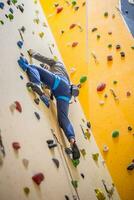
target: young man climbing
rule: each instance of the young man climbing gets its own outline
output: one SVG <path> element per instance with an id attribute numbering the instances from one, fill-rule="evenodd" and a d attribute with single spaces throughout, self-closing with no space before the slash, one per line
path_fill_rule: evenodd
<path id="1" fill-rule="evenodd" d="M 41 62 L 42 63 L 47 64 L 50 68 L 49 70 L 41 67 L 36 67 L 38 66 L 28 64 L 27 60 L 23 57 L 19 58 L 18 63 L 22 69 L 26 72 L 30 80 L 30 82 L 26 85 L 30 87 L 31 87 L 33 91 L 37 93 L 40 97 L 40 99 L 44 102 L 47 107 L 49 107 L 49 100 L 44 93 L 41 87 L 41 83 L 45 84 L 50 89 L 56 100 L 57 108 L 57 113 L 58 121 L 60 126 L 63 130 L 67 138 L 71 145 L 72 153 L 74 161 L 75 160 L 80 158 L 80 153 L 76 143 L 74 130 L 72 125 L 69 119 L 68 120 L 69 104 L 72 96 L 76 97 L 79 93 L 79 88 L 76 86 L 70 84 L 70 80 L 66 70 L 63 64 L 63 63 L 54 60 L 41 55 L 37 53 L 30 49 L 28 53 L 31 57 Z"/>

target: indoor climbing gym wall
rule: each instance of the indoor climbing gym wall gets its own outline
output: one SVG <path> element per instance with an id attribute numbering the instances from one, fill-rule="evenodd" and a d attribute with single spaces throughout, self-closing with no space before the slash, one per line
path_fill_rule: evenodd
<path id="1" fill-rule="evenodd" d="M 29 81 L 22 62 L 34 64 L 43 67 L 42 63 L 31 59 L 31 58 L 26 50 L 33 49 L 48 57 L 62 61 L 62 60 L 42 9 L 39 1 L 35 0 L 0 0 L 0 52 L 1 56 L 0 61 L 0 85 L 1 89 L 0 108 L 0 200 L 23 200 L 27 199 L 32 200 L 86 200 L 90 199 L 95 200 L 102 200 L 109 199 L 120 200 L 119 195 L 108 171 L 104 160 L 96 144 L 92 133 L 90 129 L 90 124 L 85 116 L 77 98 L 70 102 L 70 108 L 69 117 L 74 127 L 78 144 L 81 154 L 80 160 L 73 160 L 69 148 L 69 144 L 57 122 L 55 100 L 51 101 L 49 109 L 47 108 L 35 93 L 26 85 Z M 84 73 L 77 81 L 81 86 L 81 92 L 85 86 L 87 78 Z M 52 14 L 54 16 L 60 17 L 63 7 L 57 6 Z M 71 39 L 72 44 L 68 47 L 70 52 L 77 48 L 78 42 Z M 82 27 L 77 25 L 78 31 L 82 32 Z M 46 93 L 49 95 L 49 91 L 45 88 Z"/>
<path id="2" fill-rule="evenodd" d="M 80 78 L 84 76 L 87 77 L 87 81 L 82 86 L 79 99 L 82 107 L 87 118 L 91 123 L 93 134 L 116 186 L 122 200 L 134 200 L 134 170 L 131 171 L 130 164 L 133 163 L 134 155 L 134 134 L 133 130 L 134 126 L 134 105 L 133 107 L 134 97 L 133 95 L 134 91 L 134 79 L 133 81 L 134 73 L 133 67 L 134 65 L 134 49 L 133 28 L 134 18 L 133 20 L 134 9 L 133 0 L 89 0 L 85 1 L 79 0 L 59 0 L 49 0 L 46 2 L 40 0 L 41 3 L 58 46 L 63 59 L 66 65 L 72 81 L 78 83 Z M 57 8 L 56 6 L 63 7 L 62 12 L 58 15 L 53 15 Z M 73 41 L 77 44 L 74 48 L 70 48 Z"/>

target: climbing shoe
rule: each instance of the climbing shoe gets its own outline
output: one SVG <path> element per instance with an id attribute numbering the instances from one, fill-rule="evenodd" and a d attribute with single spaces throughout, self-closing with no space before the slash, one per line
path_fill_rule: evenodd
<path id="1" fill-rule="evenodd" d="M 23 71 L 26 71 L 28 67 L 28 62 L 24 57 L 20 56 L 19 60 L 17 61 L 19 65 Z"/>
<path id="2" fill-rule="evenodd" d="M 128 165 L 127 170 L 133 170 L 134 168 L 134 162 L 132 162 L 132 163 Z"/>
<path id="3" fill-rule="evenodd" d="M 49 149 L 51 149 L 58 146 L 56 145 L 58 144 L 54 143 L 54 140 L 53 140 L 49 140 L 45 141 L 47 142 Z"/>
<path id="4" fill-rule="evenodd" d="M 80 157 L 80 152 L 76 144 L 76 142 L 74 142 L 71 148 L 72 148 L 73 161 L 74 160 L 81 158 Z"/>
<path id="5" fill-rule="evenodd" d="M 35 84 L 31 82 L 29 82 L 25 85 L 28 87 L 29 87 L 40 96 L 44 95 L 43 94 L 43 93 L 38 85 Z"/>

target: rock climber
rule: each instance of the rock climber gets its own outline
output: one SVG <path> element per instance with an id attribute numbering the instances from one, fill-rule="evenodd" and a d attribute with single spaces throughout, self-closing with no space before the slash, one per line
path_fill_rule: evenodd
<path id="1" fill-rule="evenodd" d="M 62 62 L 53 60 L 53 59 L 45 57 L 38 53 L 30 49 L 28 52 L 29 56 L 30 56 L 35 59 L 48 66 L 49 66 L 49 70 L 43 67 L 39 67 L 34 65 L 30 65 L 27 60 L 23 57 L 21 56 L 18 61 L 18 63 L 23 70 L 26 71 L 30 81 L 27 85 L 27 86 L 31 87 L 33 91 L 37 93 L 40 97 L 40 99 L 44 102 L 47 107 L 49 107 L 49 100 L 46 96 L 41 87 L 42 83 L 47 86 L 51 91 L 56 100 L 57 108 L 57 113 L 58 121 L 60 126 L 63 130 L 67 138 L 70 143 L 72 152 L 73 159 L 75 160 L 80 158 L 80 153 L 76 143 L 75 135 L 73 127 L 68 117 L 69 107 L 69 103 L 73 95 L 75 97 L 79 95 L 79 87 L 75 86 L 76 85 L 71 85 L 69 77 L 65 68 Z"/>

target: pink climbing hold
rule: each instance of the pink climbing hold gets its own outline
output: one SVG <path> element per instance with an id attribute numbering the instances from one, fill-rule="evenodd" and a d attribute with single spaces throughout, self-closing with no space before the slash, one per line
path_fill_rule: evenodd
<path id="1" fill-rule="evenodd" d="M 58 7 L 56 12 L 57 14 L 61 12 L 63 9 L 63 7 Z"/>
<path id="2" fill-rule="evenodd" d="M 72 28 L 76 27 L 76 23 L 75 25 L 74 23 L 70 25 L 69 29 L 74 29 Z"/>
<path id="3" fill-rule="evenodd" d="M 97 87 L 97 92 L 100 92 L 104 90 L 106 86 L 106 84 L 104 83 L 100 83 Z"/>
<path id="4" fill-rule="evenodd" d="M 13 141 L 12 146 L 14 149 L 15 150 L 17 150 L 21 148 L 20 144 L 18 142 L 14 142 Z"/>
<path id="5" fill-rule="evenodd" d="M 43 173 L 39 173 L 35 174 L 32 178 L 32 179 L 37 185 L 41 185 L 39 184 L 44 180 L 44 176 Z"/>
<path id="6" fill-rule="evenodd" d="M 72 47 L 76 47 L 78 44 L 78 42 L 73 42 L 72 45 Z"/>
<path id="7" fill-rule="evenodd" d="M 15 101 L 16 110 L 17 110 L 21 113 L 22 112 L 22 108 L 20 103 L 17 101 Z"/>

